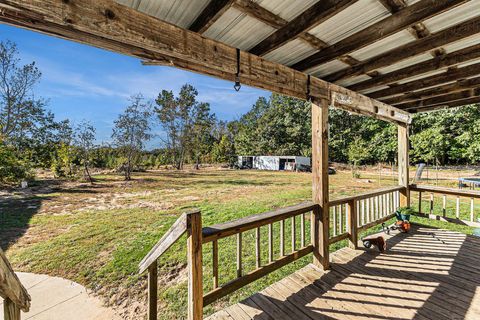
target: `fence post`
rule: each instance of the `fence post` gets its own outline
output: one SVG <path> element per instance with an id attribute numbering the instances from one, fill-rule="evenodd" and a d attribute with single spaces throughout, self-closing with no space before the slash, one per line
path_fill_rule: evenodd
<path id="1" fill-rule="evenodd" d="M 158 277 L 157 260 L 150 265 L 148 269 L 148 320 L 157 320 L 157 307 L 158 293 L 157 289 L 158 285 Z"/>
<path id="2" fill-rule="evenodd" d="M 312 189 L 313 203 L 318 204 L 318 208 L 314 209 L 312 213 L 312 228 L 313 260 L 313 264 L 325 270 L 329 268 L 329 210 L 329 188 L 328 165 L 328 118 L 329 100 L 320 100 L 311 104 L 312 124 Z"/>
<path id="3" fill-rule="evenodd" d="M 20 308 L 8 298 L 7 297 L 4 301 L 4 319 L 7 320 L 20 320 L 21 318 Z"/>
<path id="4" fill-rule="evenodd" d="M 347 203 L 348 208 L 349 218 L 349 246 L 354 249 L 358 249 L 358 223 L 357 206 L 357 202 L 356 200 L 352 200 Z"/>
<path id="5" fill-rule="evenodd" d="M 203 317 L 203 274 L 202 251 L 202 224 L 200 211 L 195 211 L 187 214 L 187 228 L 188 232 L 187 249 L 188 275 L 188 320 L 201 320 Z"/>
<path id="6" fill-rule="evenodd" d="M 409 126 L 404 124 L 399 124 L 398 127 L 398 173 L 399 177 L 398 181 L 399 185 L 406 188 L 400 192 L 400 206 L 406 206 L 410 207 L 410 201 L 409 178 Z"/>

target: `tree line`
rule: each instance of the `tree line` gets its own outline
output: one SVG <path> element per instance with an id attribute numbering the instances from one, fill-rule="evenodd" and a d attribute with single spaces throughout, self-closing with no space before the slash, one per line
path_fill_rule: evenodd
<path id="1" fill-rule="evenodd" d="M 58 177 L 74 178 L 79 176 L 93 183 L 91 168 L 109 168 L 122 172 L 127 180 L 131 178 L 132 171 L 169 166 L 181 170 L 185 164 L 191 164 L 198 169 L 201 163 L 223 163 L 232 166 L 236 165 L 236 155 L 296 155 L 311 156 L 311 110 L 308 102 L 273 93 L 270 97 L 260 97 L 247 113 L 234 121 L 220 121 L 212 111 L 208 103 L 198 101 L 198 92 L 191 84 L 184 84 L 176 96 L 172 91 L 162 90 L 152 102 L 139 94 L 131 97 L 124 110 L 115 121 L 110 144 L 96 145 L 96 128 L 85 119 L 75 126 L 68 120 L 56 121 L 54 115 L 47 108 L 47 101 L 34 94 L 34 88 L 41 78 L 41 72 L 34 62 L 22 65 L 18 56 L 18 50 L 14 42 L 0 42 L 0 183 L 16 183 L 21 180 L 32 178 L 35 168 L 48 168 Z M 477 164 L 480 160 L 480 105 L 470 106 L 414 115 L 411 133 L 411 158 L 413 163 L 424 162 L 441 165 L 450 164 Z M 331 108 L 329 112 L 329 145 L 330 161 L 354 164 L 395 163 L 397 155 L 397 130 L 395 125 L 368 117 L 354 115 L 342 110 Z M 146 150 L 146 144 L 155 137 L 159 142 L 155 150 Z M 152 134 L 156 127 L 161 127 L 161 133 L 157 135 Z"/>

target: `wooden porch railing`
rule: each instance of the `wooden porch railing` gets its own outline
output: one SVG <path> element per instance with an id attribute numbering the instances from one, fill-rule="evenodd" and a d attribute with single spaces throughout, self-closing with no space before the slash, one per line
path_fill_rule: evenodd
<path id="1" fill-rule="evenodd" d="M 329 202 L 330 220 L 330 228 L 331 232 L 329 241 L 329 245 L 348 238 L 351 246 L 356 248 L 358 243 L 358 233 L 388 220 L 394 216 L 394 211 L 400 206 L 400 192 L 404 191 L 405 187 L 398 186 L 380 189 L 372 192 L 336 199 Z"/>
<path id="2" fill-rule="evenodd" d="M 187 244 L 189 281 L 188 288 L 188 319 L 200 320 L 203 315 L 203 307 L 276 270 L 299 259 L 315 250 L 312 239 L 314 233 L 311 223 L 322 218 L 320 206 L 312 202 L 301 204 L 259 214 L 208 227 L 202 228 L 200 211 L 183 214 L 146 256 L 139 265 L 140 273 L 149 270 L 149 320 L 157 318 L 157 261 L 165 251 L 173 245 L 184 233 L 188 234 Z M 330 201 L 330 228 L 333 232 L 329 240 L 328 245 L 348 238 L 353 245 L 357 245 L 358 232 L 379 224 L 393 217 L 393 213 L 399 204 L 400 192 L 406 189 L 402 187 L 391 187 L 372 192 Z M 236 276 L 232 279 L 222 282 L 219 276 L 219 240 L 229 237 L 236 237 Z M 202 247 L 206 245 L 212 245 L 212 272 L 213 278 L 211 290 L 203 294 L 203 274 Z M 247 251 L 242 246 L 242 236 L 249 231 L 254 231 L 255 250 Z M 243 260 L 250 254 L 256 265 L 247 269 Z M 310 220 L 310 235 L 307 235 L 307 220 Z M 263 236 L 267 239 L 262 244 Z"/>
<path id="3" fill-rule="evenodd" d="M 4 320 L 20 320 L 20 310 L 28 313 L 30 306 L 31 298 L 27 291 L 21 283 L 0 247 L 0 295 L 4 300 Z"/>
<path id="4" fill-rule="evenodd" d="M 309 238 L 305 233 L 305 214 L 311 212 L 318 215 L 318 205 L 309 202 L 244 218 L 203 229 L 203 243 L 206 244 L 211 242 L 213 251 L 213 272 L 214 278 L 212 291 L 207 292 L 203 297 L 205 306 L 224 296 L 235 291 L 244 286 L 302 257 L 313 251 L 313 246 Z M 236 236 L 237 240 L 237 277 L 229 282 L 221 284 L 218 278 L 218 240 L 229 236 Z M 246 253 L 242 251 L 242 234 L 250 230 L 255 230 L 255 260 L 256 262 L 254 270 L 245 270 L 242 264 L 242 256 Z M 261 256 L 261 252 L 264 248 L 261 247 L 261 232 L 260 228 L 267 225 L 268 231 L 268 261 L 262 261 Z M 278 256 L 274 256 L 274 245 L 273 224 L 279 222 L 279 252 Z M 285 250 L 285 243 L 288 239 L 285 228 L 285 223 L 287 219 L 291 219 L 290 228 L 291 251 L 287 253 Z M 300 218 L 300 230 L 297 230 L 296 218 Z M 298 246 L 297 239 L 300 239 Z"/>
<path id="5" fill-rule="evenodd" d="M 476 216 L 475 209 L 475 199 L 480 199 L 480 191 L 468 190 L 461 190 L 434 186 L 410 185 L 410 192 L 418 192 L 418 205 L 417 210 L 419 215 L 428 217 L 433 219 L 446 221 L 447 222 L 464 224 L 476 227 L 480 227 L 480 223 L 475 221 Z M 466 200 L 469 201 L 469 220 L 462 219 L 461 214 L 461 203 Z M 452 216 L 447 209 L 447 196 L 453 196 L 456 200 L 455 210 Z M 435 208 L 434 203 L 435 199 L 435 195 L 441 195 L 442 201 L 441 212 L 435 212 Z M 427 209 L 423 207 L 423 198 L 426 194 L 428 203 Z"/>

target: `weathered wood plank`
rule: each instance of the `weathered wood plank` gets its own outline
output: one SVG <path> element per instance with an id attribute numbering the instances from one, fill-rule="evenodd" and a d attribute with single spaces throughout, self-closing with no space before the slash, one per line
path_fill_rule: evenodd
<path id="1" fill-rule="evenodd" d="M 183 213 L 175 222 L 142 260 L 139 264 L 139 272 L 140 274 L 147 270 L 149 266 L 156 262 L 158 258 L 170 248 L 187 230 L 187 213 Z"/>
<path id="2" fill-rule="evenodd" d="M 188 29 L 195 32 L 201 33 L 205 32 L 213 23 L 219 19 L 221 15 L 227 11 L 229 7 L 233 4 L 234 0 L 211 0 L 209 3 L 192 24 Z"/>
<path id="3" fill-rule="evenodd" d="M 224 223 L 204 228 L 203 231 L 203 239 L 204 243 L 223 238 L 240 232 L 244 232 L 259 227 L 279 221 L 304 213 L 312 211 L 316 205 L 312 201 L 300 204 L 275 210 L 255 215 L 253 215 Z"/>
<path id="4" fill-rule="evenodd" d="M 403 187 L 400 191 L 400 206 L 404 207 L 406 206 L 410 206 L 409 174 L 409 154 L 410 150 L 409 133 L 409 127 L 404 125 L 398 125 L 398 182 L 399 186 Z"/>
<path id="5" fill-rule="evenodd" d="M 450 195 L 463 197 L 470 198 L 476 198 L 476 199 L 480 198 L 480 191 L 470 190 L 462 190 L 435 186 L 419 185 L 411 184 L 409 188 L 413 191 L 420 192 L 432 192 L 440 194 Z"/>
<path id="6" fill-rule="evenodd" d="M 202 250 L 202 223 L 200 210 L 187 214 L 188 237 L 187 242 L 187 255 L 188 277 L 188 320 L 199 320 L 203 319 L 203 273 Z"/>
<path id="7" fill-rule="evenodd" d="M 326 63 L 338 57 L 352 52 L 409 27 L 417 23 L 446 11 L 465 2 L 465 0 L 422 0 L 411 5 L 380 21 L 312 55 L 293 65 L 293 68 L 303 71 L 307 70 L 321 64 Z"/>
<path id="8" fill-rule="evenodd" d="M 329 200 L 328 152 L 328 118 L 329 100 L 324 100 L 318 105 L 312 103 L 311 109 L 312 115 L 312 174 L 313 202 L 318 204 L 318 209 L 313 210 L 312 242 L 314 250 L 314 265 L 329 269 L 329 231 L 330 227 Z"/>
<path id="9" fill-rule="evenodd" d="M 386 52 L 363 61 L 358 64 L 328 75 L 324 79 L 331 82 L 351 77 L 382 68 L 412 57 L 460 40 L 476 34 L 480 31 L 480 24 L 479 26 L 480 16 L 449 28 L 436 32 L 424 38 L 400 46 Z M 415 74 L 415 71 L 410 74 Z"/>
<path id="10" fill-rule="evenodd" d="M 456 51 L 416 64 L 409 66 L 387 73 L 379 75 L 378 76 L 355 84 L 348 87 L 350 90 L 358 91 L 367 89 L 378 86 L 391 84 L 407 78 L 414 74 L 420 74 L 425 73 L 443 68 L 454 66 L 469 61 L 474 60 L 480 57 L 480 44 L 478 44 Z"/>
<path id="11" fill-rule="evenodd" d="M 158 275 L 157 260 L 153 260 L 155 261 L 148 267 L 148 320 L 157 320 L 157 312 L 158 290 Z"/>
<path id="12" fill-rule="evenodd" d="M 349 201 L 356 200 L 360 200 L 372 198 L 379 195 L 385 194 L 396 191 L 401 191 L 405 188 L 402 186 L 394 186 L 392 187 L 387 187 L 363 193 L 357 195 L 344 197 L 336 199 L 331 200 L 329 204 L 331 205 L 329 206 L 339 206 L 337 205 L 348 203 Z"/>
<path id="13" fill-rule="evenodd" d="M 250 50 L 251 53 L 260 56 L 272 51 L 286 43 L 296 38 L 300 35 L 305 32 L 333 16 L 342 10 L 359 0 L 324 0 L 316 3 L 306 10 L 280 29 L 265 39 Z"/>
<path id="14" fill-rule="evenodd" d="M 208 305 L 222 297 L 227 295 L 252 282 L 306 255 L 312 252 L 314 246 L 310 245 L 306 247 L 285 256 L 276 260 L 271 263 L 266 264 L 246 274 L 227 283 L 220 286 L 216 289 L 209 292 L 204 296 L 203 301 L 204 305 Z"/>
<path id="15" fill-rule="evenodd" d="M 427 107 L 442 104 L 448 104 L 449 102 L 461 100 L 473 97 L 480 96 L 480 88 L 476 87 L 474 88 L 460 91 L 438 96 L 436 96 L 429 98 L 421 99 L 417 101 L 407 102 L 396 105 L 398 107 L 405 110 L 416 109 L 420 107 Z"/>
<path id="16" fill-rule="evenodd" d="M 11 311 L 14 316 L 15 314 L 15 308 L 17 307 L 25 312 L 29 312 L 30 306 L 31 298 L 24 286 L 21 283 L 14 271 L 11 265 L 0 247 L 0 297 L 4 299 L 8 299 L 11 303 L 8 307 Z"/>
<path id="17" fill-rule="evenodd" d="M 180 28 L 133 9 L 121 5 L 110 0 L 82 0 L 74 1 L 52 0 L 32 0 L 28 2 L 17 0 L 4 0 L 0 5 L 2 12 L 0 21 L 21 27 L 30 29 L 141 58 L 155 64 L 169 65 L 233 81 L 236 73 L 237 57 L 236 49 L 214 40 L 203 37 L 197 33 Z M 328 99 L 331 91 L 336 91 L 335 87 L 329 87 L 328 83 L 312 76 L 309 82 L 307 75 L 280 64 L 269 61 L 242 51 L 240 61 L 240 77 L 242 83 L 303 99 Z M 354 108 L 378 118 L 383 116 L 372 112 L 369 108 L 363 108 L 364 102 L 359 100 Z M 402 110 L 396 110 L 394 117 L 385 111 L 385 119 L 391 121 L 405 121 L 404 117 L 396 117 Z M 409 113 L 403 113 L 407 118 Z"/>
<path id="18" fill-rule="evenodd" d="M 429 98 L 435 97 L 466 90 L 467 89 L 474 89 L 480 87 L 480 77 L 474 77 L 476 78 L 465 79 L 461 79 L 452 83 L 441 85 L 433 88 L 429 88 L 424 90 L 420 90 L 413 92 L 406 93 L 402 95 L 397 96 L 386 99 L 383 101 L 389 104 L 396 105 L 403 103 L 417 101 L 424 99 Z M 479 47 L 479 53 L 480 51 L 480 45 Z"/>

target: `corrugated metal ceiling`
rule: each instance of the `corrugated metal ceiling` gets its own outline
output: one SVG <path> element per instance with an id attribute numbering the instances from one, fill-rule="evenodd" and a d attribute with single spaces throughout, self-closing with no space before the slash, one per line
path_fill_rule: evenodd
<path id="1" fill-rule="evenodd" d="M 379 0 L 359 0 L 333 17 L 308 31 L 308 32 L 328 44 L 334 44 L 346 38 L 391 15 Z M 244 50 L 250 49 L 277 30 L 235 8 L 231 7 L 214 23 L 210 27 L 203 35 Z M 188 28 L 208 4 L 210 0 L 115 0 L 118 2 L 184 28 Z M 424 25 L 433 33 L 480 15 L 480 0 L 471 0 L 466 3 L 444 13 L 424 21 Z M 417 40 L 408 30 L 404 30 L 350 53 L 350 56 L 360 61 L 372 58 L 399 46 Z M 293 39 L 275 50 L 265 55 L 266 59 L 290 66 L 318 51 L 303 40 Z M 252 0 L 262 7 L 286 20 L 290 21 L 320 0 Z M 310 73 L 320 78 L 349 67 L 345 62 L 334 60 L 311 69 Z M 387 73 L 431 59 L 431 54 L 424 53 L 376 70 L 381 73 Z M 476 35 L 443 47 L 447 53 L 453 52 L 480 43 L 480 35 Z M 336 82 L 341 85 L 348 86 L 370 78 L 365 74 Z M 445 71 L 440 69 L 431 72 L 409 78 L 398 82 L 403 83 Z M 364 93 L 379 90 L 384 87 L 365 89 Z M 421 0 L 406 0 L 408 6 Z"/>

